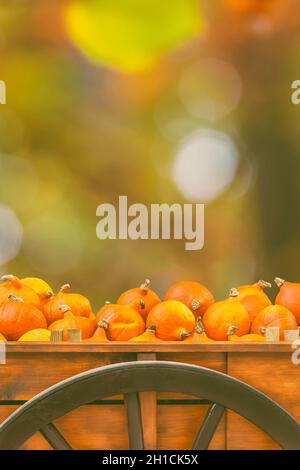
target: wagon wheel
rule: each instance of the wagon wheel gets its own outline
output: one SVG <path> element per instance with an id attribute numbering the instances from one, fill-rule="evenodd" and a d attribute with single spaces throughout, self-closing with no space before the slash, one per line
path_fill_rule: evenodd
<path id="1" fill-rule="evenodd" d="M 130 449 L 143 449 L 143 435 L 141 414 L 138 393 L 147 391 L 184 393 L 209 400 L 211 404 L 193 443 L 193 449 L 207 449 L 226 408 L 231 409 L 263 430 L 284 449 L 300 449 L 300 426 L 282 407 L 262 393 L 245 383 L 221 373 L 202 367 L 172 362 L 154 361 L 141 361 L 111 365 L 94 369 L 74 376 L 51 387 L 31 399 L 17 410 L 0 425 L 0 449 L 16 449 L 39 430 L 54 449 L 71 449 L 70 445 L 52 423 L 56 419 L 85 404 L 114 395 L 123 394 L 127 410 L 127 420 Z"/>

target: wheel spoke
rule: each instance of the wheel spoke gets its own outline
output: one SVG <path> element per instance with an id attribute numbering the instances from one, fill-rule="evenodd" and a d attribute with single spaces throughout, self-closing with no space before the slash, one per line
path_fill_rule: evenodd
<path id="1" fill-rule="evenodd" d="M 40 431 L 43 436 L 52 447 L 56 450 L 72 450 L 72 448 L 59 431 L 55 426 L 54 424 L 50 423 L 49 424 L 43 427 Z"/>
<path id="2" fill-rule="evenodd" d="M 224 407 L 215 403 L 212 403 L 209 408 L 202 424 L 197 434 L 193 444 L 193 450 L 206 450 L 208 447 L 212 438 L 221 419 L 225 409 Z"/>
<path id="3" fill-rule="evenodd" d="M 129 393 L 124 395 L 125 405 L 126 405 L 127 419 L 129 446 L 130 450 L 140 450 L 144 448 L 144 444 L 142 423 L 141 412 L 138 393 Z"/>

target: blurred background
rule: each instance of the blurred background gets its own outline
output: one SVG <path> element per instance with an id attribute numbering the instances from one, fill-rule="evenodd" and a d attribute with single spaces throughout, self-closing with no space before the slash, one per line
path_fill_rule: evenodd
<path id="1" fill-rule="evenodd" d="M 0 105 L 0 273 L 43 277 L 56 289 L 65 282 L 70 282 L 74 291 L 82 292 L 92 300 L 95 310 L 106 300 L 114 301 L 122 290 L 139 285 L 147 276 L 161 296 L 173 281 L 195 279 L 209 286 L 217 298 L 223 297 L 230 287 L 264 278 L 271 281 L 275 275 L 290 280 L 300 280 L 300 188 L 300 137 L 299 133 L 300 107 L 291 104 L 291 82 L 300 78 L 300 6 L 298 0 L 176 0 L 169 2 L 152 0 L 0 0 L 0 79 L 7 83 L 7 105 Z M 119 195 L 128 195 L 128 203 L 205 203 L 205 247 L 200 251 L 185 251 L 183 241 L 101 241 L 96 238 L 96 207 L 105 202 L 117 204 Z"/>

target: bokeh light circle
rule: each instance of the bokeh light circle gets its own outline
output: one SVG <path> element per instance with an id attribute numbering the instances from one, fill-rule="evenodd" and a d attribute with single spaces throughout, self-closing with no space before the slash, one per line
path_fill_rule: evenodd
<path id="1" fill-rule="evenodd" d="M 189 200 L 200 200 L 204 202 L 210 201 L 220 196 L 233 180 L 237 170 L 239 159 L 238 151 L 233 141 L 227 134 L 217 131 L 209 129 L 201 129 L 185 138 L 179 149 L 174 162 L 173 171 L 173 178 L 179 189 L 185 198 Z"/>
<path id="2" fill-rule="evenodd" d="M 187 110 L 192 116 L 212 122 L 217 121 L 234 110 L 238 106 L 242 92 L 242 82 L 240 76 L 235 68 L 230 63 L 212 58 L 200 60 L 193 64 L 184 71 L 179 84 L 179 95 L 183 103 Z"/>

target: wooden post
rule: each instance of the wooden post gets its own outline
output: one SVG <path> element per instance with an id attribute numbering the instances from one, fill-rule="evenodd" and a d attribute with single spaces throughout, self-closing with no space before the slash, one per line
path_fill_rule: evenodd
<path id="1" fill-rule="evenodd" d="M 80 329 L 78 328 L 69 328 L 68 330 L 67 328 L 68 340 L 70 342 L 81 342 L 82 340 L 82 333 Z"/>
<path id="2" fill-rule="evenodd" d="M 57 330 L 51 331 L 51 334 L 50 341 L 53 343 L 63 342 L 63 330 L 59 329 L 61 330 Z"/>
<path id="3" fill-rule="evenodd" d="M 280 338 L 280 332 L 279 327 L 267 327 L 265 331 L 265 337 L 266 341 L 269 341 L 278 342 Z"/>
<path id="4" fill-rule="evenodd" d="M 153 450 L 157 449 L 157 400 L 155 392 L 141 392 L 139 395 L 141 411 L 143 426 L 144 440 L 144 444 L 145 450 Z M 156 353 L 138 353 L 137 356 L 138 361 L 152 360 L 156 360 Z"/>

